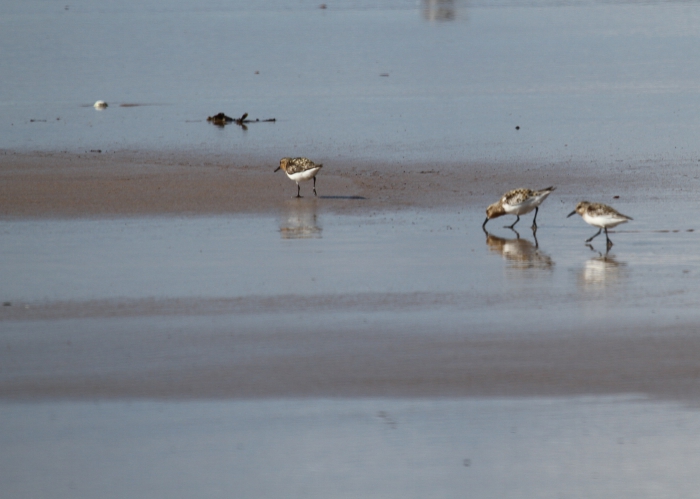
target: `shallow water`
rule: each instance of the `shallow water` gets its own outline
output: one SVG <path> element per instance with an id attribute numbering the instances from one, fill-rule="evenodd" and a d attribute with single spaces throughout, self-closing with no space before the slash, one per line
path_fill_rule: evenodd
<path id="1" fill-rule="evenodd" d="M 35 497 L 70 498 L 104 497 L 109 498 L 269 497 L 312 498 L 343 497 L 463 497 L 465 493 L 488 498 L 612 496 L 623 498 L 698 497 L 700 412 L 672 404 L 651 404 L 635 397 L 589 397 L 563 399 L 479 400 L 425 399 L 403 400 L 370 399 L 340 400 L 319 399 L 299 400 L 199 402 L 84 402 L 1 403 L 0 472 L 4 493 L 16 499 Z"/>
<path id="2" fill-rule="evenodd" d="M 606 254 L 604 233 L 586 247 L 584 240 L 596 232 L 578 217 L 565 218 L 566 205 L 554 194 L 538 215 L 540 227 L 533 237 L 530 214 L 523 217 L 516 232 L 502 227 L 509 217 L 489 221 L 487 235 L 481 230 L 482 212 L 404 212 L 343 216 L 323 212 L 320 207 L 325 200 L 291 200 L 281 215 L 252 217 L 140 218 L 96 220 L 0 221 L 2 300 L 19 307 L 71 301 L 161 299 L 250 299 L 296 296 L 313 308 L 314 297 L 335 298 L 330 311 L 343 312 L 348 305 L 371 304 L 379 294 L 388 296 L 387 309 L 401 315 L 402 306 L 424 301 L 423 309 L 442 308 L 467 311 L 472 314 L 504 308 L 548 310 L 547 319 L 557 316 L 569 323 L 576 314 L 588 314 L 593 309 L 613 311 L 617 320 L 664 317 L 697 318 L 695 303 L 700 302 L 697 243 L 700 232 L 686 222 L 681 211 L 657 213 L 646 204 L 630 203 L 619 209 L 635 214 L 636 219 L 610 235 L 615 244 Z M 282 304 L 269 306 L 262 312 L 291 312 Z"/>
<path id="3" fill-rule="evenodd" d="M 209 4 L 152 1 L 148 2 L 6 2 L 0 5 L 0 65 L 5 69 L 0 84 L 0 149 L 41 150 L 182 149 L 226 154 L 238 162 L 253 158 L 269 161 L 290 155 L 305 155 L 327 162 L 337 158 L 400 162 L 501 160 L 688 160 L 700 156 L 696 138 L 700 120 L 700 4 L 696 2 L 508 2 L 425 1 L 345 2 L 320 10 L 318 1 L 254 3 L 240 1 Z M 237 118 L 247 111 L 252 119 L 276 118 L 277 122 L 218 128 L 207 123 L 206 117 L 221 112 Z M 100 98 L 111 106 L 96 112 L 90 105 Z"/>

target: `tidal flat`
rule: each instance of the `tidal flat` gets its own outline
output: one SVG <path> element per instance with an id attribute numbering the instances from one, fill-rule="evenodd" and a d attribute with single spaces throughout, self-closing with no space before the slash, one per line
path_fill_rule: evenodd
<path id="1" fill-rule="evenodd" d="M 65 4 L 38 2 L 0 5 L 0 178 L 0 480 L 3 495 L 16 498 L 161 497 L 499 497 L 696 497 L 700 380 L 698 210 L 700 103 L 700 4 L 696 2 L 402 1 L 319 3 L 307 0 L 206 4 L 187 1 L 87 2 Z M 512 216 L 491 220 L 482 231 L 485 208 L 513 187 L 543 188 L 557 186 L 538 212 L 538 232 L 530 231 L 531 213 L 511 231 Z M 581 199 L 609 204 L 635 219 L 612 230 L 610 251 L 600 237 L 585 246 L 595 229 L 568 214 Z M 295 200 L 296 185 L 275 169 L 285 156 L 306 156 L 323 164 L 314 198 L 307 183 Z M 215 127 L 206 118 L 220 112 L 254 121 Z"/>

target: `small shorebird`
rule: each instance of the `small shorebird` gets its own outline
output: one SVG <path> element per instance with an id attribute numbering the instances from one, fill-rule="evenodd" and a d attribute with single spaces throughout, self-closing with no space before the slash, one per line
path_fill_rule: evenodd
<path id="1" fill-rule="evenodd" d="M 506 215 L 516 215 L 516 221 L 511 225 L 505 227 L 512 229 L 518 223 L 520 215 L 523 215 L 535 210 L 535 214 L 532 227 L 533 231 L 537 229 L 536 219 L 539 206 L 555 188 L 552 186 L 538 191 L 524 188 L 515 189 L 505 193 L 497 203 L 492 204 L 487 208 L 486 213 L 487 217 L 482 226 L 485 230 L 486 223 L 491 219 Z"/>
<path id="2" fill-rule="evenodd" d="M 567 217 L 567 218 L 577 213 L 582 216 L 583 220 L 590 225 L 600 228 L 597 233 L 584 242 L 588 243 L 596 237 L 604 230 L 606 237 L 607 247 L 610 248 L 613 244 L 608 235 L 608 229 L 634 219 L 620 213 L 611 207 L 601 203 L 591 203 L 587 201 L 581 201 L 571 213 Z"/>
<path id="3" fill-rule="evenodd" d="M 302 157 L 294 158 L 285 157 L 280 160 L 280 166 L 275 171 L 275 172 L 281 169 L 286 173 L 288 177 L 296 182 L 298 190 L 296 197 L 300 197 L 300 189 L 299 182 L 313 179 L 313 189 L 314 195 L 317 195 L 315 186 L 316 182 L 316 175 L 323 165 L 321 164 L 316 164 L 307 158 Z"/>

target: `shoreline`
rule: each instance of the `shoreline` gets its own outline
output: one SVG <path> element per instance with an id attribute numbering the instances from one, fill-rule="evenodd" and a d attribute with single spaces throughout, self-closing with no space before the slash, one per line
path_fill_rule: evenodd
<path id="1" fill-rule="evenodd" d="M 46 152 L 24 153 L 4 151 L 0 155 L 0 218 L 61 218 L 181 215 L 268 214 L 281 212 L 295 193 L 295 184 L 281 172 L 274 173 L 277 164 L 261 159 L 235 161 L 218 155 L 169 153 L 165 152 L 55 153 Z M 520 186 L 538 189 L 552 185 L 557 188 L 556 196 L 571 202 L 585 198 L 611 203 L 614 196 L 623 196 L 623 203 L 653 191 L 656 197 L 683 190 L 687 185 L 683 176 L 692 165 L 680 165 L 673 174 L 645 164 L 554 163 L 534 164 L 463 162 L 432 164 L 378 164 L 319 158 L 325 167 L 318 175 L 318 208 L 335 213 L 360 213 L 385 210 L 484 208 L 506 191 Z M 311 199 L 311 183 L 302 183 L 301 192 L 306 200 Z"/>

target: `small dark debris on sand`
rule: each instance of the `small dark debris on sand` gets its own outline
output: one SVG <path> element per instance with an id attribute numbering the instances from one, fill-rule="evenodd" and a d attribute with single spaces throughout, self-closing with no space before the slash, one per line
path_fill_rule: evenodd
<path id="1" fill-rule="evenodd" d="M 248 113 L 245 113 L 239 118 L 234 119 L 226 115 L 222 112 L 221 112 L 213 116 L 210 116 L 206 119 L 213 124 L 222 127 L 230 123 L 234 123 L 245 128 L 245 124 L 261 122 L 274 122 L 277 120 L 274 118 L 262 120 L 258 119 L 253 120 L 248 118 Z"/>

